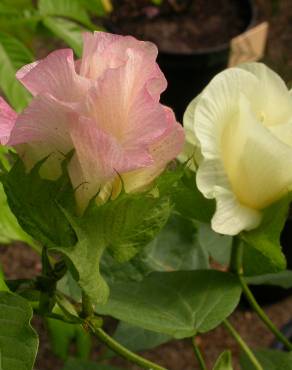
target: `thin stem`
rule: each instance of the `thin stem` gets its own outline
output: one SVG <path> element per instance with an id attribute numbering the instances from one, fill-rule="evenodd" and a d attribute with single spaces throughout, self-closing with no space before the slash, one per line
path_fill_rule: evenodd
<path id="1" fill-rule="evenodd" d="M 167 370 L 167 369 L 156 364 L 132 352 L 115 340 L 100 328 L 96 327 L 93 323 L 89 322 L 89 326 L 95 336 L 109 348 L 122 357 L 127 360 L 131 362 L 136 364 L 142 368 L 150 370 Z"/>
<path id="2" fill-rule="evenodd" d="M 253 294 L 249 288 L 243 276 L 242 264 L 243 250 L 243 245 L 238 237 L 234 237 L 232 248 L 231 260 L 230 265 L 230 271 L 234 273 L 238 276 L 243 292 L 250 305 L 269 330 L 274 334 L 276 338 L 284 344 L 288 350 L 292 351 L 292 345 L 289 341 L 277 328 L 257 302 Z"/>
<path id="3" fill-rule="evenodd" d="M 224 319 L 223 324 L 236 341 L 242 350 L 246 355 L 249 359 L 250 361 L 253 365 L 255 370 L 264 370 L 251 350 L 248 346 L 243 339 L 231 324 L 231 323 Z"/>
<path id="4" fill-rule="evenodd" d="M 202 354 L 199 347 L 198 346 L 196 342 L 196 338 L 194 337 L 192 340 L 193 349 L 199 365 L 201 370 L 207 370 L 207 367 Z"/>
<path id="5" fill-rule="evenodd" d="M 278 330 L 278 329 L 266 314 L 262 308 L 260 306 L 255 299 L 246 282 L 242 276 L 238 276 L 244 293 L 249 303 L 259 317 L 263 322 L 275 336 L 276 338 L 284 344 L 289 351 L 291 351 L 292 349 L 292 345 L 288 339 L 284 336 L 282 332 Z"/>
<path id="6" fill-rule="evenodd" d="M 229 266 L 230 271 L 238 275 L 241 274 L 242 274 L 242 268 L 243 248 L 243 244 L 238 236 L 233 238 L 232 249 L 231 253 L 230 268 Z"/>
<path id="7" fill-rule="evenodd" d="M 85 318 L 92 316 L 94 313 L 93 306 L 89 297 L 83 290 L 82 293 L 82 312 L 81 316 Z"/>

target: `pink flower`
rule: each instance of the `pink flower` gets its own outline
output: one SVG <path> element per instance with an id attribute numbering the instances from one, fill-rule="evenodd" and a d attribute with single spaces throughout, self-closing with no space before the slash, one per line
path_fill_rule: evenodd
<path id="1" fill-rule="evenodd" d="M 42 176 L 53 179 L 57 178 L 61 171 L 60 164 L 65 154 L 74 149 L 74 154 L 69 165 L 69 173 L 79 205 L 83 209 L 94 194 L 100 189 L 102 197 L 107 197 L 109 193 L 117 193 L 121 186 L 121 176 L 127 191 L 138 191 L 150 184 L 163 170 L 169 161 L 175 158 L 181 150 L 184 140 L 183 132 L 170 109 L 159 103 L 160 94 L 165 90 L 167 83 L 156 62 L 157 49 L 153 43 L 139 41 L 129 36 L 120 36 L 96 31 L 93 35 L 87 32 L 84 36 L 84 47 L 82 59 L 74 62 L 72 50 L 66 49 L 53 52 L 44 59 L 23 67 L 17 74 L 18 78 L 34 97 L 30 105 L 18 117 L 4 102 L 0 102 L 0 142 L 14 147 L 21 156 L 28 169 L 45 156 L 50 155 L 42 169 Z"/>

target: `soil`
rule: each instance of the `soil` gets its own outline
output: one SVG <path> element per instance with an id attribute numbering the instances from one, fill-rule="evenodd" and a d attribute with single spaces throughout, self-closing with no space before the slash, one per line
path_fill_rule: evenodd
<path id="1" fill-rule="evenodd" d="M 189 53 L 203 49 L 216 47 L 229 42 L 231 38 L 241 33 L 247 28 L 249 19 L 247 5 L 246 1 L 233 0 L 229 1 L 223 0 L 198 0 L 192 1 L 166 0 L 159 6 L 155 6 L 148 0 L 113 0 L 114 10 L 110 17 L 111 26 L 117 33 L 133 35 L 140 39 L 152 41 L 157 45 L 160 51 L 168 52 Z"/>
<path id="2" fill-rule="evenodd" d="M 0 246 L 0 262 L 3 267 L 5 275 L 9 278 L 13 279 L 18 278 L 32 278 L 40 273 L 41 264 L 39 255 L 31 249 L 25 245 L 20 243 L 15 243 L 10 246 Z M 142 353 L 145 357 L 162 365 L 171 370 L 193 370 L 198 368 L 193 352 L 190 340 L 184 340 L 180 341 L 173 341 L 160 346 L 153 350 Z M 231 322 L 235 326 L 242 336 L 252 348 L 268 347 L 274 339 L 272 334 L 268 331 L 259 320 L 254 313 L 246 310 L 238 310 L 231 316 Z M 227 348 L 232 351 L 234 367 L 235 370 L 239 370 L 239 349 L 234 341 L 222 326 L 214 330 L 199 337 L 199 344 L 207 360 L 207 366 L 211 368 L 219 354 Z M 33 318 L 33 325 L 40 337 L 40 344 L 35 369 L 48 370 L 61 370 L 63 365 L 62 361 L 52 354 L 47 332 L 44 323 L 40 317 Z M 282 327 L 285 323 L 291 319 L 292 305 L 292 296 L 280 302 L 264 308 L 277 327 Z M 129 370 L 140 370 L 140 368 L 125 361 L 119 358 L 115 358 L 109 362 L 113 365 L 117 365 Z M 96 360 L 104 349 L 95 341 L 92 356 Z M 110 328 L 114 326 L 114 322 L 110 319 L 109 324 Z"/>

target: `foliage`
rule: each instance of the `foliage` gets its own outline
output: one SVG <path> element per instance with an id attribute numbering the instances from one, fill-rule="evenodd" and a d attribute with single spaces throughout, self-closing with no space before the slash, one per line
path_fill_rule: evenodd
<path id="1" fill-rule="evenodd" d="M 23 298 L 11 293 L 2 291 L 0 294 L 0 304 L 1 308 L 0 313 L 0 329 L 1 335 L 0 339 L 1 359 L 2 370 L 31 370 L 34 363 L 38 347 L 38 339 L 35 332 L 30 325 L 30 321 L 32 317 L 32 310 L 28 302 Z"/>
<path id="2" fill-rule="evenodd" d="M 259 350 L 254 352 L 264 370 L 292 370 L 292 353 L 282 352 L 274 350 Z M 251 369 L 251 365 L 250 361 L 245 357 L 247 356 L 242 356 L 241 361 L 242 370 L 247 370 Z"/>
<path id="3" fill-rule="evenodd" d="M 224 319 L 230 315 L 239 302 L 241 288 L 236 278 L 229 274 L 216 271 L 198 270 L 196 271 L 157 272 L 150 275 L 140 282 L 116 283 L 109 284 L 111 293 L 108 302 L 104 305 L 97 305 L 96 309 L 99 314 L 106 314 L 134 325 L 140 326 L 145 329 L 167 334 L 176 338 L 190 337 L 198 333 L 203 333 L 215 327 Z"/>

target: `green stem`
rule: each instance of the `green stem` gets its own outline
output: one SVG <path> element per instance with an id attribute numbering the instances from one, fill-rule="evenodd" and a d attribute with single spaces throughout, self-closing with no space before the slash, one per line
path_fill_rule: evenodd
<path id="1" fill-rule="evenodd" d="M 250 361 L 253 365 L 255 370 L 264 370 L 251 350 L 248 346 L 243 339 L 231 324 L 231 323 L 224 319 L 223 324 L 236 341 L 242 350 L 246 355 L 249 359 Z"/>
<path id="2" fill-rule="evenodd" d="M 259 305 L 255 299 L 246 282 L 242 276 L 238 276 L 244 293 L 249 303 L 259 317 L 268 328 L 275 336 L 276 338 L 284 344 L 289 351 L 291 351 L 292 349 L 292 345 L 289 341 L 277 328 L 274 324 L 269 318 L 264 311 Z"/>
<path id="3" fill-rule="evenodd" d="M 243 276 L 242 266 L 243 248 L 243 243 L 241 243 L 239 238 L 235 237 L 233 241 L 232 251 L 231 258 L 230 267 L 230 271 L 234 273 L 238 276 L 243 292 L 250 305 L 262 321 L 267 327 L 275 336 L 275 337 L 285 345 L 288 350 L 292 351 L 292 345 L 289 341 L 277 328 L 257 302 L 251 291 L 248 286 Z"/>
<path id="4" fill-rule="evenodd" d="M 243 244 L 240 239 L 239 237 L 234 237 L 233 240 L 231 253 L 231 257 L 229 270 L 234 273 L 238 275 L 242 274 L 242 268 L 243 248 Z"/>
<path id="5" fill-rule="evenodd" d="M 89 297 L 83 290 L 82 293 L 82 312 L 81 316 L 85 318 L 90 317 L 95 314 L 94 313 L 93 306 Z"/>
<path id="6" fill-rule="evenodd" d="M 131 362 L 136 364 L 142 368 L 150 370 L 167 370 L 167 369 L 156 364 L 132 352 L 115 340 L 100 328 L 96 327 L 93 323 L 89 322 L 90 328 L 95 336 L 109 348 L 122 357 L 127 360 Z"/>
<path id="7" fill-rule="evenodd" d="M 201 370 L 207 370 L 207 366 L 206 365 L 202 354 L 199 347 L 198 346 L 196 342 L 196 338 L 194 337 L 192 340 L 193 349 L 199 365 Z"/>

